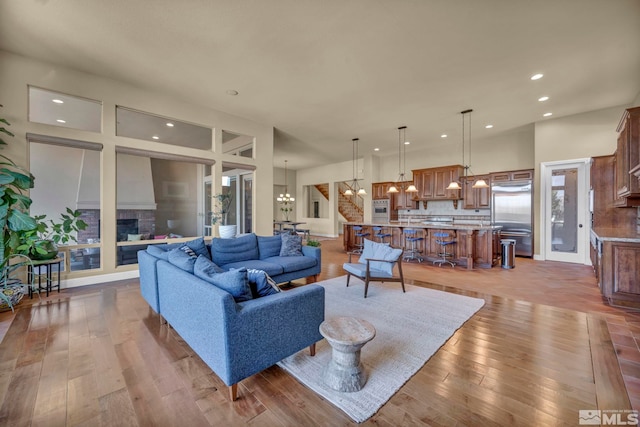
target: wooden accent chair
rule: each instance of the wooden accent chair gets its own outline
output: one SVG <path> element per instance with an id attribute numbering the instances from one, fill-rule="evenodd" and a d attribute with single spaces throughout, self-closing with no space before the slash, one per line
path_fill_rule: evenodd
<path id="1" fill-rule="evenodd" d="M 378 243 L 364 238 L 364 247 L 362 253 L 348 252 L 349 258 L 348 262 L 343 264 L 343 268 L 347 273 L 347 288 L 349 284 L 352 275 L 357 277 L 364 281 L 365 285 L 364 294 L 365 299 L 367 296 L 369 283 L 373 281 L 382 282 L 400 282 L 402 287 L 402 291 L 405 292 L 402 264 L 403 250 L 400 248 L 394 248 L 389 245 Z M 352 262 L 352 255 L 361 255 L 357 262 Z M 394 275 L 394 266 L 397 266 L 398 275 Z"/>

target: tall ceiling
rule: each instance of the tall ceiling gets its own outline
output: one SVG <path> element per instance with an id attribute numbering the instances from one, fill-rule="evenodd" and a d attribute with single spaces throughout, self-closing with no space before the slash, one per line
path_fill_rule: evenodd
<path id="1" fill-rule="evenodd" d="M 161 92 L 188 101 L 276 127 L 274 163 L 296 169 L 349 160 L 352 155 L 351 138 L 360 137 L 360 154 L 379 148 L 381 155 L 397 153 L 398 126 L 406 125 L 411 150 L 442 145 L 441 134 L 448 134 L 447 143 L 459 148 L 461 137 L 461 111 L 472 107 L 474 141 L 537 122 L 598 109 L 629 104 L 640 94 L 640 0 L 180 0 L 57 0 L 0 0 L 0 49 L 32 57 Z M 531 82 L 530 75 L 543 72 L 544 78 Z M 545 102 L 537 101 L 543 94 L 551 98 Z M 543 119 L 544 112 L 554 113 Z"/>

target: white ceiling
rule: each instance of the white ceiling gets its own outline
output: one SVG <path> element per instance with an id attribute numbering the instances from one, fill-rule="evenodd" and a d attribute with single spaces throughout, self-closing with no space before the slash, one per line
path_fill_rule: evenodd
<path id="1" fill-rule="evenodd" d="M 360 137 L 360 154 L 380 146 L 382 155 L 397 153 L 397 126 L 406 125 L 411 150 L 442 144 L 440 135 L 447 132 L 449 145 L 461 146 L 460 111 L 473 107 L 473 141 L 543 120 L 542 114 L 550 110 L 554 118 L 630 103 L 640 94 L 640 0 L 252 0 L 120 0 L 100 1 L 0 0 L 0 48 L 166 93 L 184 100 L 275 126 L 275 165 L 283 165 L 286 158 L 291 169 L 351 160 L 351 138 Z M 539 71 L 545 77 L 534 82 L 528 78 Z M 543 104 L 536 99 L 545 94 L 551 99 Z M 228 96 L 226 90 L 238 90 L 239 96 Z M 492 130 L 484 129 L 486 123 L 495 124 Z"/>

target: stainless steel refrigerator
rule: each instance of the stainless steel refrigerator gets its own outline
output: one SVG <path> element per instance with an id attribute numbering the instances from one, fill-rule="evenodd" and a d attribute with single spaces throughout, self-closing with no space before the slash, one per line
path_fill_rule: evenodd
<path id="1" fill-rule="evenodd" d="M 492 194 L 492 206 L 491 204 L 492 224 L 502 226 L 501 235 L 503 239 L 512 239 L 516 240 L 515 249 L 516 256 L 533 257 L 533 203 L 532 180 L 524 180 L 491 184 Z"/>

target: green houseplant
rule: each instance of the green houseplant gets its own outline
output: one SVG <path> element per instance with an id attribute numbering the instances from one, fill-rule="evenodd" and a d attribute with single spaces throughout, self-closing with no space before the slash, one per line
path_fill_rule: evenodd
<path id="1" fill-rule="evenodd" d="M 36 228 L 36 220 L 28 214 L 32 200 L 24 193 L 34 186 L 34 176 L 4 155 L 0 155 L 0 226 L 2 230 L 2 235 L 0 239 L 0 269 L 4 268 L 10 256 L 17 252 L 17 248 L 22 244 L 22 237 L 25 232 Z M 5 136 L 15 137 L 6 127 L 11 124 L 5 119 L 0 117 L 0 148 L 9 144 L 1 138 Z"/>
<path id="2" fill-rule="evenodd" d="M 70 242 L 77 242 L 76 233 L 87 228 L 87 224 L 80 218 L 82 212 L 66 208 L 66 213 L 61 214 L 59 220 L 46 220 L 46 215 L 39 215 L 35 217 L 37 227 L 23 232 L 21 238 L 21 244 L 15 249 L 20 253 L 24 254 L 35 260 L 45 260 L 55 258 L 58 252 L 57 244 L 66 244 Z"/>
<path id="3" fill-rule="evenodd" d="M 211 216 L 211 224 L 214 225 L 219 224 L 219 233 L 221 238 L 231 238 L 235 236 L 237 229 L 237 225 L 228 225 L 228 217 L 233 201 L 233 194 L 229 192 L 225 193 L 219 193 L 213 196 L 214 204 L 214 209 Z"/>

